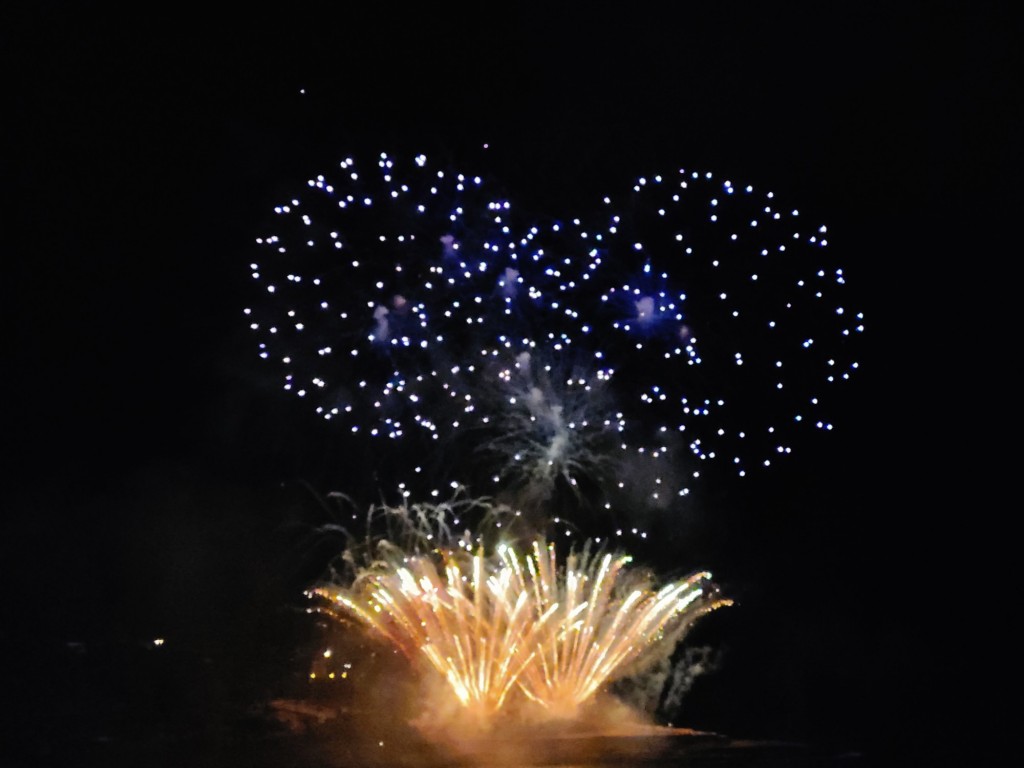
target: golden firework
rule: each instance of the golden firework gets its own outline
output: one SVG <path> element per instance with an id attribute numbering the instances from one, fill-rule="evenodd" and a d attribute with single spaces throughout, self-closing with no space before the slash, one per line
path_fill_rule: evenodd
<path id="1" fill-rule="evenodd" d="M 485 718 L 493 716 L 514 696 L 520 694 L 554 717 L 570 717 L 605 684 L 642 669 L 646 663 L 669 654 L 696 618 L 731 602 L 720 598 L 706 571 L 656 589 L 645 575 L 630 567 L 631 557 L 593 551 L 590 544 L 570 552 L 561 564 L 554 545 L 537 537 L 524 554 L 503 543 L 488 553 L 463 541 L 456 548 L 409 553 L 390 546 L 347 587 L 323 586 L 313 592 L 330 600 L 328 614 L 353 617 L 411 659 L 423 658 L 445 679 L 460 703 Z"/>

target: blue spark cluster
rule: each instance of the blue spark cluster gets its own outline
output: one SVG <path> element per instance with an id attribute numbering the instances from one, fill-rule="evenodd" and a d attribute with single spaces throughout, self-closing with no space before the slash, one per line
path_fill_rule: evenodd
<path id="1" fill-rule="evenodd" d="M 686 169 L 637 178 L 630 189 L 588 202 L 587 215 L 529 218 L 483 177 L 432 167 L 423 154 L 404 161 L 383 153 L 367 163 L 348 158 L 274 209 L 277 227 L 258 238 L 259 255 L 250 267 L 260 295 L 245 311 L 262 357 L 284 390 L 308 401 L 317 413 L 354 436 L 433 447 L 469 444 L 474 473 L 487 479 L 481 493 L 509 487 L 542 497 L 559 483 L 588 493 L 607 510 L 624 499 L 646 498 L 653 507 L 665 509 L 687 494 L 709 461 L 741 477 L 790 453 L 802 432 L 833 429 L 828 405 L 857 368 L 856 353 L 865 318 L 851 303 L 843 270 L 831 262 L 826 226 L 811 224 L 769 192 Z"/>

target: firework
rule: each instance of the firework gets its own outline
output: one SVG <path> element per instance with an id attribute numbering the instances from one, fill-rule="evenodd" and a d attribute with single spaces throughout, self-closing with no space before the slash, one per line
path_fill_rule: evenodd
<path id="1" fill-rule="evenodd" d="M 440 531 L 445 509 L 420 507 L 416 517 L 406 509 L 385 511 L 389 518 L 401 520 L 407 549 L 382 539 L 358 555 L 350 551 L 347 560 L 355 575 L 346 586 L 326 585 L 313 591 L 328 602 L 322 610 L 336 617 L 354 619 L 412 660 L 423 660 L 443 679 L 462 706 L 486 723 L 517 696 L 537 704 L 548 717 L 570 718 L 608 682 L 641 670 L 652 661 L 668 656 L 696 618 L 730 602 L 720 598 L 706 571 L 655 590 L 648 576 L 630 566 L 630 557 L 597 551 L 589 543 L 560 562 L 554 545 L 535 537 L 525 553 L 506 543 L 486 549 L 481 537 L 465 534 L 456 540 Z M 426 542 L 440 545 L 427 551 Z"/>
<path id="2" fill-rule="evenodd" d="M 810 225 L 771 194 L 707 174 L 680 170 L 641 178 L 624 195 L 606 198 L 589 218 L 527 220 L 483 178 L 431 167 L 424 155 L 403 161 L 384 154 L 367 164 L 347 157 L 334 171 L 309 180 L 307 190 L 276 207 L 277 227 L 258 239 L 262 256 L 251 267 L 262 298 L 246 309 L 263 358 L 286 390 L 311 402 L 318 413 L 354 435 L 374 440 L 473 452 L 468 478 L 432 470 L 404 479 L 408 492 L 438 495 L 444 481 L 470 482 L 478 491 L 511 493 L 544 504 L 558 486 L 589 495 L 596 507 L 663 508 L 687 493 L 707 460 L 727 464 L 739 476 L 789 453 L 800 431 L 831 430 L 828 403 L 857 367 L 855 352 L 864 317 L 850 305 L 843 271 L 830 261 L 825 226 Z"/>

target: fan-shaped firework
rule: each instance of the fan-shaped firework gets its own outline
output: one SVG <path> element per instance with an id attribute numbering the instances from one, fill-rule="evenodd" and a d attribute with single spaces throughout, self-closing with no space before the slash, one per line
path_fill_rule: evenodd
<path id="1" fill-rule="evenodd" d="M 246 310 L 261 351 L 286 389 L 312 402 L 318 413 L 355 434 L 386 441 L 465 444 L 475 452 L 469 477 L 456 477 L 485 492 L 510 491 L 543 500 L 560 484 L 608 507 L 639 495 L 658 508 L 685 494 L 706 459 L 726 462 L 740 476 L 789 452 L 799 430 L 832 429 L 826 406 L 834 390 L 856 367 L 854 338 L 863 328 L 863 316 L 849 305 L 843 272 L 829 261 L 824 226 L 804 224 L 797 210 L 776 201 L 774 195 L 703 173 L 681 171 L 641 178 L 622 197 L 604 197 L 599 213 L 588 218 L 522 220 L 512 203 L 478 177 L 431 168 L 423 155 L 406 162 L 383 155 L 367 164 L 346 158 L 335 171 L 310 179 L 307 190 L 275 208 L 281 227 L 258 239 L 264 254 L 251 268 L 266 297 Z"/>
<path id="2" fill-rule="evenodd" d="M 669 655 L 695 618 L 730 602 L 719 598 L 707 572 L 654 590 L 648 578 L 629 567 L 630 557 L 592 551 L 589 544 L 560 563 L 554 545 L 535 537 L 525 556 L 505 542 L 489 548 L 478 538 L 454 538 L 447 530 L 444 508 L 418 508 L 419 526 L 408 509 L 384 510 L 386 517 L 405 522 L 404 531 L 419 531 L 404 547 L 384 539 L 346 553 L 352 576 L 346 584 L 321 586 L 314 593 L 329 600 L 328 614 L 352 617 L 413 660 L 425 659 L 447 682 L 460 703 L 486 722 L 518 694 L 541 706 L 548 716 L 570 717 L 606 683 L 642 669 L 647 662 Z"/>

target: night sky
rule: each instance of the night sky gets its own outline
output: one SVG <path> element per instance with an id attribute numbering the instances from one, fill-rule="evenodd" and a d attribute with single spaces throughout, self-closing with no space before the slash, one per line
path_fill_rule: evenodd
<path id="1" fill-rule="evenodd" d="M 701 680 L 681 712 L 685 724 L 741 736 L 805 741 L 831 752 L 938 754 L 954 727 L 965 729 L 993 702 L 972 685 L 1001 679 L 999 600 L 1008 563 L 1002 531 L 1015 512 L 990 500 L 998 462 L 990 422 L 1010 428 L 991 400 L 990 333 L 1008 326 L 988 317 L 1014 248 L 999 241 L 998 226 L 1016 213 L 1006 178 L 1020 161 L 1020 24 L 982 4 L 831 4 L 722 4 L 672 16 L 594 2 L 585 12 L 494 6 L 452 14 L 387 5 L 373 12 L 341 10 L 348 4 L 284 4 L 270 14 L 239 13 L 227 23 L 181 8 L 118 15 L 51 2 L 3 22 L 2 216 L 5 436 L 1 645 L 8 691 L 21 705 L 10 735 L 25 755 L 60 754 L 60 745 L 146 738 L 148 721 L 192 732 L 278 694 L 302 629 L 292 609 L 318 561 L 294 551 L 295 522 L 316 520 L 317 494 L 346 489 L 353 448 L 263 372 L 242 309 L 254 296 L 247 268 L 274 204 L 350 153 L 423 151 L 490 171 L 534 210 L 586 205 L 640 173 L 683 165 L 767 185 L 829 224 L 832 247 L 867 318 L 859 378 L 844 390 L 833 434 L 795 447 L 792 458 L 753 478 L 705 483 L 681 517 L 679 548 L 649 554 L 663 568 L 709 567 L 739 603 L 701 636 L 726 650 L 722 670 Z M 155 661 L 145 644 L 164 636 L 173 661 Z M 54 736 L 52 717 L 69 726 Z"/>

